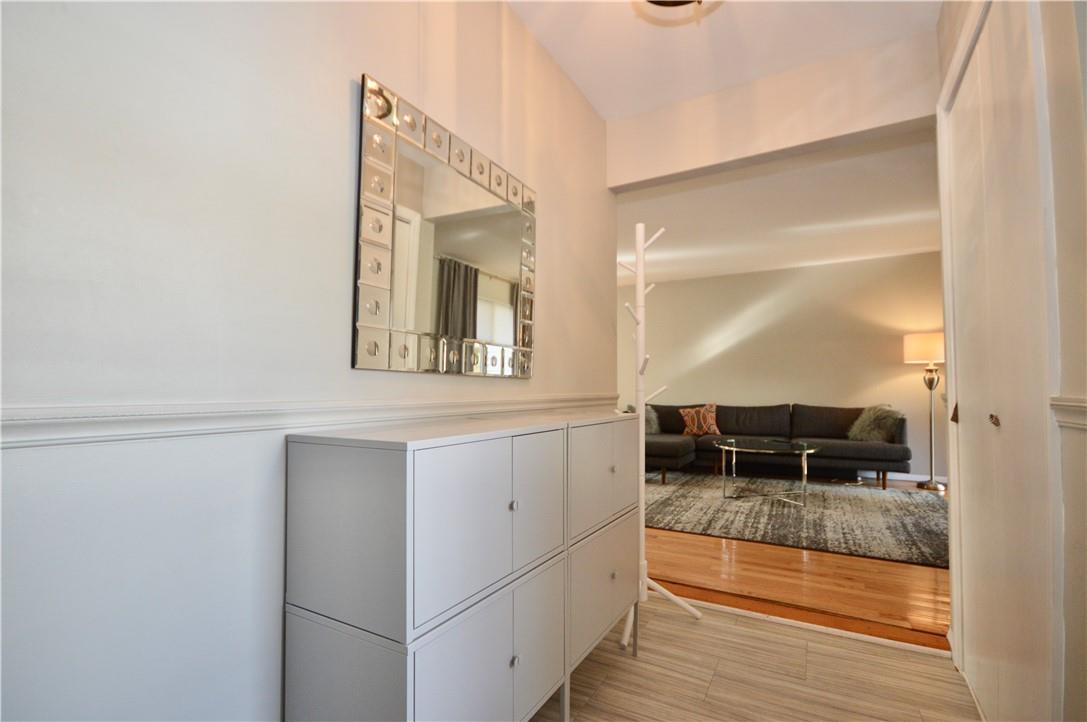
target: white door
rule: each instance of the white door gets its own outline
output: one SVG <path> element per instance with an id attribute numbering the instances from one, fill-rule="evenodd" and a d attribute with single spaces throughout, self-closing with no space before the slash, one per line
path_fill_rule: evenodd
<path id="1" fill-rule="evenodd" d="M 514 623 L 513 652 L 517 659 L 514 669 L 514 720 L 523 720 L 540 705 L 563 677 L 565 570 L 565 563 L 559 561 L 514 590 Z"/>
<path id="2" fill-rule="evenodd" d="M 511 467 L 511 439 L 505 438 L 415 451 L 414 517 L 414 622 L 417 627 L 512 572 Z"/>
<path id="3" fill-rule="evenodd" d="M 611 514 L 613 451 L 613 431 L 611 422 L 571 428 L 569 432 L 569 491 L 570 537 L 575 538 L 606 519 Z"/>
<path id="4" fill-rule="evenodd" d="M 446 722 L 510 720 L 513 708 L 513 595 L 508 592 L 484 603 L 481 608 L 469 611 L 436 639 L 422 647 L 415 654 L 415 719 Z"/>
<path id="5" fill-rule="evenodd" d="M 548 432 L 514 437 L 512 443 L 512 470 L 513 568 L 518 569 L 563 545 L 564 445 L 564 431 L 556 430 Z"/>
<path id="6" fill-rule="evenodd" d="M 613 460 L 616 471 L 613 479 L 612 502 L 612 513 L 616 513 L 638 502 L 638 467 L 637 448 L 638 436 L 637 420 L 625 420 L 611 424 L 613 431 Z"/>

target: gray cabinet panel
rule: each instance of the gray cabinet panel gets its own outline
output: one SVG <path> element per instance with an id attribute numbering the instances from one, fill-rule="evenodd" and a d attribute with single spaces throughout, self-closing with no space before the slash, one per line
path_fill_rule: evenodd
<path id="1" fill-rule="evenodd" d="M 616 470 L 613 480 L 612 513 L 616 513 L 638 502 L 638 472 L 637 465 L 639 460 L 637 455 L 638 429 L 636 418 L 611 423 L 613 431 L 613 457 Z"/>
<path id="2" fill-rule="evenodd" d="M 563 531 L 564 433 L 560 430 L 514 437 L 512 451 L 512 500 L 515 504 L 513 515 L 513 568 L 518 569 L 563 545 Z"/>
<path id="3" fill-rule="evenodd" d="M 579 536 L 608 517 L 611 506 L 613 428 L 613 424 L 608 423 L 570 428 L 569 435 L 569 521 L 571 539 Z"/>
<path id="4" fill-rule="evenodd" d="M 513 667 L 511 663 L 513 643 L 513 595 L 507 592 L 467 613 L 437 638 L 415 652 L 415 720 L 455 721 L 510 720 L 513 707 Z"/>
<path id="5" fill-rule="evenodd" d="M 287 721 L 334 720 L 384 721 L 405 719 L 407 714 L 406 689 L 408 662 L 406 654 L 384 648 L 311 620 L 289 613 L 285 617 L 286 650 L 284 685 L 286 690 L 284 715 Z"/>
<path id="6" fill-rule="evenodd" d="M 512 572 L 512 514 L 509 508 L 511 496 L 511 438 L 505 438 L 415 451 L 414 518 L 414 623 L 418 626 Z"/>
<path id="7" fill-rule="evenodd" d="M 406 458 L 399 452 L 291 442 L 288 447 L 286 602 L 393 639 L 404 641 L 406 628 L 405 591 L 407 585 Z"/>
<path id="8" fill-rule="evenodd" d="M 514 720 L 523 720 L 535 709 L 564 677 L 564 647 L 563 638 L 565 583 L 565 564 L 561 561 L 551 565 L 546 570 L 515 589 L 514 594 L 514 654 L 519 659 L 514 669 Z"/>

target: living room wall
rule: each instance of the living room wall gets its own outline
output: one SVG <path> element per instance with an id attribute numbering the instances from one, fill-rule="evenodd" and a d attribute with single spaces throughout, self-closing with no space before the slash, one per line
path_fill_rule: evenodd
<path id="1" fill-rule="evenodd" d="M 913 475 L 927 474 L 929 456 L 927 446 L 928 400 L 920 367 L 902 363 L 902 335 L 908 332 L 937 330 L 943 327 L 940 253 L 931 253 L 658 283 L 647 302 L 648 348 L 647 391 L 667 385 L 669 389 L 656 400 L 673 404 L 709 402 L 732 405 L 794 403 L 859 407 L 887 402 L 907 415 Z M 620 404 L 631 403 L 634 382 L 633 323 L 622 304 L 632 301 L 633 287 L 625 286 L 618 289 L 618 359 Z M 946 404 L 938 392 L 935 455 L 937 476 L 946 476 Z"/>

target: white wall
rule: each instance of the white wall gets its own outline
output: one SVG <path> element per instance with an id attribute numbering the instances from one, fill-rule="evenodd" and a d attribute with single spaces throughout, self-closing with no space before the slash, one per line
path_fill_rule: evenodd
<path id="1" fill-rule="evenodd" d="M 926 32 L 906 39 L 803 66 L 643 114 L 607 122 L 608 165 L 607 170 L 608 186 L 619 189 L 673 176 L 682 176 L 756 156 L 784 152 L 806 145 L 927 118 L 933 114 L 940 81 L 935 33 Z"/>
<path id="2" fill-rule="evenodd" d="M 609 400 L 614 390 L 614 205 L 604 179 L 605 124 L 503 4 L 73 4 L 3 5 L 3 546 L 3 717 L 8 718 L 266 719 L 279 717 L 285 429 L 389 415 Z M 359 371 L 349 369 L 360 74 L 365 71 L 384 81 L 536 189 L 539 197 L 537 344 L 535 377 L 527 383 Z"/>
<path id="3" fill-rule="evenodd" d="M 939 252 L 897 257 L 658 283 L 647 302 L 647 352 L 651 357 L 645 386 L 651 390 L 667 384 L 669 389 L 657 399 L 672 404 L 716 402 L 725 405 L 763 405 L 789 403 L 858 407 L 888 403 L 905 413 L 912 452 L 911 474 L 928 474 L 928 393 L 922 382 L 922 367 L 902 364 L 902 335 L 910 332 L 936 330 L 942 327 L 942 290 Z M 626 342 L 634 326 L 622 303 L 632 301 L 632 288 L 619 288 L 619 389 L 622 403 L 631 403 L 635 369 L 631 344 Z M 944 402 L 937 396 L 936 474 L 946 475 Z"/>

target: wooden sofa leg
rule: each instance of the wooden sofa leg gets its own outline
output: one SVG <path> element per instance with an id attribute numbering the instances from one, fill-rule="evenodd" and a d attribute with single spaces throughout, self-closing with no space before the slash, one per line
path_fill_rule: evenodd
<path id="1" fill-rule="evenodd" d="M 881 485 L 883 490 L 887 490 L 887 476 L 888 472 L 885 471 L 880 472 Z"/>
<path id="2" fill-rule="evenodd" d="M 667 469 L 662 467 L 661 472 L 661 481 L 662 485 L 666 484 L 667 482 Z"/>

